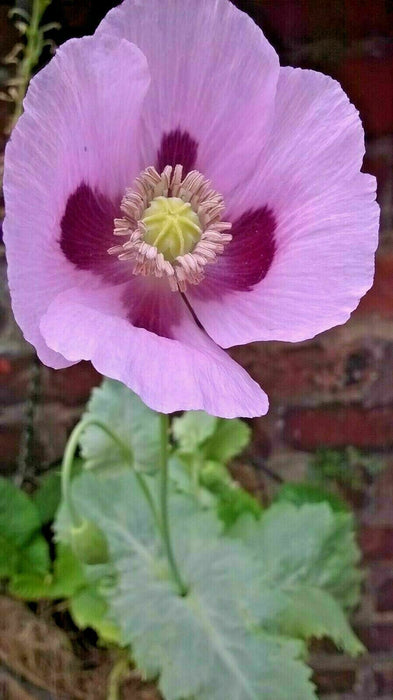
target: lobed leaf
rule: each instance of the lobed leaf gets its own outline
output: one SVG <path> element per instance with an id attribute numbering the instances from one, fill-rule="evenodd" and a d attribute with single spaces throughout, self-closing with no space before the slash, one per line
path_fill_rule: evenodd
<path id="1" fill-rule="evenodd" d="M 71 596 L 80 588 L 85 585 L 86 580 L 82 565 L 80 563 L 73 554 L 71 548 L 60 543 L 57 547 L 56 556 L 53 567 L 53 572 L 39 573 L 32 571 L 18 574 L 13 576 L 9 585 L 9 589 L 10 593 L 16 596 L 30 601 L 48 598 L 54 599 L 67 598 Z"/>
<path id="2" fill-rule="evenodd" d="M 60 471 L 47 474 L 43 479 L 38 489 L 32 494 L 32 499 L 39 513 L 40 519 L 43 525 L 47 524 L 53 521 L 61 499 L 61 478 Z"/>
<path id="3" fill-rule="evenodd" d="M 89 627 L 95 630 L 102 641 L 107 644 L 120 644 L 121 638 L 120 631 L 117 625 L 112 622 L 108 617 L 108 604 L 105 599 L 99 592 L 96 586 L 88 585 L 78 590 L 70 599 L 70 612 L 76 625 L 82 630 Z"/>
<path id="4" fill-rule="evenodd" d="M 231 420 L 213 417 L 202 411 L 188 411 L 180 417 L 173 420 L 172 429 L 178 451 L 182 454 L 193 455 L 198 452 L 202 459 L 225 463 L 240 453 L 249 443 L 251 432 L 249 426 L 244 422 L 238 419 Z"/>
<path id="5" fill-rule="evenodd" d="M 327 503 L 304 505 L 299 508 L 290 503 L 282 502 L 274 505 L 263 513 L 259 521 L 243 517 L 233 526 L 232 533 L 242 541 L 259 564 L 263 584 L 282 595 L 286 602 L 279 617 L 278 631 L 303 638 L 329 636 L 341 647 L 352 654 L 360 653 L 363 647 L 353 634 L 346 620 L 343 609 L 351 607 L 358 602 L 362 574 L 357 568 L 360 557 L 354 534 L 353 519 L 350 513 L 334 512 Z M 309 596 L 309 604 L 307 608 L 307 592 Z"/>
<path id="6" fill-rule="evenodd" d="M 124 469 L 129 469 L 132 463 L 135 469 L 143 471 L 155 471 L 159 465 L 159 415 L 147 407 L 139 398 L 124 385 L 117 381 L 104 378 L 100 387 L 94 389 L 83 417 L 96 419 L 106 424 L 117 436 L 124 448 L 119 447 L 113 439 L 97 426 L 92 425 L 86 428 L 80 440 L 82 454 L 86 462 L 86 468 L 98 470 L 106 472 L 114 470 L 118 473 Z"/>
<path id="7" fill-rule="evenodd" d="M 86 473 L 74 480 L 74 496 L 78 509 L 105 531 L 119 580 L 109 592 L 108 600 L 111 613 L 121 630 L 121 645 L 132 644 L 133 658 L 147 677 L 159 676 L 159 686 L 166 700 L 179 700 L 191 697 L 196 700 L 244 700 L 288 700 L 310 700 L 316 696 L 309 680 L 310 672 L 300 658 L 304 651 L 302 644 L 265 633 L 258 627 L 260 616 L 259 610 L 252 620 L 249 616 L 251 607 L 244 604 L 244 599 L 258 584 L 255 576 L 260 576 L 245 546 L 221 535 L 221 525 L 213 511 L 199 512 L 194 501 L 184 496 L 171 494 L 171 521 L 175 551 L 188 587 L 188 593 L 184 598 L 179 595 L 171 578 L 154 523 L 138 490 L 135 475 L 130 471 L 116 478 L 98 479 Z M 273 619 L 278 615 L 273 593 L 269 592 L 270 600 L 263 607 L 264 613 Z M 62 536 L 63 521 L 58 528 L 58 537 Z"/>
<path id="8" fill-rule="evenodd" d="M 48 544 L 40 532 L 41 522 L 38 510 L 29 496 L 7 479 L 0 477 L 0 530 L 1 534 L 0 553 L 0 577 L 7 578 L 25 572 L 47 572 L 50 562 Z"/>
<path id="9" fill-rule="evenodd" d="M 219 462 L 226 463 L 238 455 L 246 448 L 250 441 L 251 435 L 251 429 L 245 422 L 238 419 L 226 420 L 228 419 L 218 419 L 214 433 L 206 440 L 204 447 L 205 458 Z"/>
<path id="10" fill-rule="evenodd" d="M 180 452 L 188 454 L 194 454 L 203 443 L 208 438 L 214 433 L 218 420 L 217 418 L 202 411 L 189 411 L 184 413 L 181 417 L 174 419 L 172 425 L 172 431 Z"/>
<path id="11" fill-rule="evenodd" d="M 31 499 L 25 492 L 15 486 L 10 480 L 0 477 L 0 531 L 3 537 L 4 537 L 16 546 L 22 548 L 26 545 L 36 532 L 40 530 L 41 523 L 38 511 Z"/>
<path id="12" fill-rule="evenodd" d="M 327 502 L 334 512 L 349 512 L 348 506 L 340 497 L 324 488 L 305 482 L 287 482 L 281 486 L 275 497 L 275 501 L 285 501 L 290 502 L 297 506 L 309 503 L 320 503 Z"/>

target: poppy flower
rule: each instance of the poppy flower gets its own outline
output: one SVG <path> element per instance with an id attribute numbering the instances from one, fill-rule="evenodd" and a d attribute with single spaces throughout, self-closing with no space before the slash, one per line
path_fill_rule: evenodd
<path id="1" fill-rule="evenodd" d="M 7 146 L 4 184 L 7 214 L 4 227 L 13 307 L 17 321 L 45 364 L 60 369 L 83 359 L 91 361 L 98 371 L 129 386 L 152 408 L 162 412 L 197 408 L 222 417 L 263 415 L 269 406 L 265 393 L 223 349 L 253 341 L 279 340 L 301 341 L 346 320 L 372 282 L 378 223 L 374 178 L 361 172 L 365 138 L 359 117 L 338 83 L 319 72 L 281 67 L 275 51 L 252 20 L 226 0 L 126 0 L 106 16 L 93 36 L 67 41 L 30 84 L 22 115 Z"/>

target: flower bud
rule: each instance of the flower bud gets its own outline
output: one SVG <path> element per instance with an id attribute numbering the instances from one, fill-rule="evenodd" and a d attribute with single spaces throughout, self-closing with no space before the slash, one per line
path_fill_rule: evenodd
<path id="1" fill-rule="evenodd" d="M 74 553 L 79 560 L 86 564 L 92 565 L 99 564 L 103 564 L 109 561 L 109 554 L 107 542 L 104 534 L 99 527 L 89 520 L 83 520 L 82 525 L 72 528 L 71 533 L 71 546 Z"/>

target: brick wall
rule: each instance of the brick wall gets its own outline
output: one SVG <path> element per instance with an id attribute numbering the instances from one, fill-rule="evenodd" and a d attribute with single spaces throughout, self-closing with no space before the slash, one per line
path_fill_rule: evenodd
<path id="1" fill-rule="evenodd" d="M 346 492 L 358 516 L 360 541 L 369 571 L 362 602 L 355 619 L 357 631 L 369 649 L 369 655 L 353 662 L 322 645 L 313 652 L 313 663 L 321 695 L 331 698 L 372 700 L 393 697 L 393 112 L 393 6 L 390 0 L 250 0 L 237 3 L 259 22 L 279 51 L 283 63 L 319 69 L 339 78 L 363 116 L 367 131 L 367 161 L 364 169 L 378 176 L 378 198 L 382 208 L 381 237 L 374 285 L 348 323 L 301 344 L 272 343 L 256 344 L 233 350 L 234 357 L 243 363 L 271 397 L 271 409 L 268 416 L 254 421 L 254 454 L 265 461 L 267 467 L 285 479 L 303 478 L 311 455 L 320 445 L 337 448 L 352 445 L 382 457 L 387 467 L 375 477 L 364 481 L 360 492 Z M 24 471 L 27 479 L 60 457 L 68 432 L 77 419 L 91 389 L 101 379 L 87 362 L 60 372 L 36 366 L 31 348 L 24 342 L 10 315 L 5 273 L 4 256 L 0 260 L 0 463 L 2 472 Z M 94 27 L 100 13 L 94 2 L 57 2 L 63 25 L 61 40 Z M 0 6 L 0 51 L 13 41 L 11 33 L 4 35 L 5 11 Z M 273 490 L 274 480 L 261 474 L 264 490 Z"/>

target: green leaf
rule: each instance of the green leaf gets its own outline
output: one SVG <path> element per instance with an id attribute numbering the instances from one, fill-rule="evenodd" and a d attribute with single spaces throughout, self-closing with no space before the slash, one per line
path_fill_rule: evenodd
<path id="1" fill-rule="evenodd" d="M 275 501 L 285 501 L 290 502 L 297 506 L 300 506 L 307 503 L 318 503 L 327 502 L 335 512 L 349 512 L 349 509 L 345 502 L 338 496 L 327 490 L 309 483 L 309 482 L 300 483 L 296 482 L 291 483 L 287 482 L 281 486 L 275 497 Z"/>
<path id="2" fill-rule="evenodd" d="M 95 630 L 101 640 L 105 643 L 121 644 L 121 635 L 118 626 L 108 619 L 108 604 L 105 599 L 94 586 L 86 586 L 75 593 L 70 600 L 70 611 L 76 625 L 82 630 L 89 627 Z"/>
<path id="3" fill-rule="evenodd" d="M 360 553 L 355 541 L 353 518 L 349 513 L 336 513 L 327 503 L 304 505 L 298 508 L 291 503 L 281 502 L 266 510 L 259 521 L 244 517 L 235 524 L 232 532 L 246 544 L 259 566 L 263 583 L 283 596 L 285 603 L 278 628 L 284 634 L 290 630 L 291 634 L 301 637 L 319 636 L 323 634 L 332 638 L 338 646 L 344 646 L 345 650 L 353 654 L 359 653 L 362 647 L 351 631 L 342 610 L 358 602 L 362 575 L 356 567 L 360 558 Z M 310 604 L 307 618 L 303 619 L 302 605 L 307 601 L 307 590 L 310 594 Z"/>
<path id="4" fill-rule="evenodd" d="M 220 518 L 227 527 L 232 526 L 238 518 L 246 513 L 250 514 L 258 519 L 262 511 L 262 507 L 255 498 L 245 491 L 234 482 L 234 483 L 221 492 L 218 502 L 217 511 Z"/>
<path id="5" fill-rule="evenodd" d="M 33 572 L 34 574 L 41 575 L 48 571 L 50 564 L 50 560 L 48 543 L 42 535 L 36 535 L 30 543 L 21 548 L 0 535 L 0 578 L 8 578 L 20 574 Z"/>
<path id="6" fill-rule="evenodd" d="M 194 454 L 207 438 L 211 437 L 215 431 L 218 419 L 202 411 L 187 411 L 181 417 L 173 419 L 172 427 L 173 435 L 178 445 L 180 452 L 187 454 Z"/>
<path id="7" fill-rule="evenodd" d="M 114 472 L 118 473 L 125 469 L 129 469 L 133 463 L 134 468 L 142 471 L 153 472 L 159 468 L 160 448 L 160 438 L 159 415 L 146 406 L 135 393 L 119 382 L 109 379 L 104 379 L 100 387 L 94 389 L 83 418 L 94 418 L 106 424 L 117 436 L 124 448 L 120 448 L 100 427 L 92 425 L 86 428 L 80 440 L 82 455 L 86 461 L 85 468 L 98 470 L 102 472 Z"/>
<path id="8" fill-rule="evenodd" d="M 53 572 L 48 572 L 43 575 L 35 572 L 18 574 L 12 577 L 9 587 L 11 594 L 24 599 L 32 601 L 46 598 L 53 599 L 67 598 L 71 596 L 80 588 L 86 584 L 86 578 L 82 566 L 73 554 L 71 548 L 60 543 L 57 547 L 56 557 L 53 568 Z"/>
<path id="9" fill-rule="evenodd" d="M 236 557 L 236 550 L 222 545 L 212 547 L 196 540 L 189 541 L 188 558 L 182 560 L 182 568 L 190 587 L 188 595 L 183 598 L 178 596 L 170 581 L 161 580 L 152 567 L 138 566 L 132 558 L 119 561 L 122 585 L 114 595 L 112 605 L 123 631 L 123 641 L 131 643 L 136 664 L 148 675 L 160 674 L 159 687 L 166 700 L 177 700 L 190 697 L 200 700 L 225 700 L 236 697 L 252 700 L 289 700 L 307 700 L 316 698 L 309 680 L 310 671 L 298 660 L 302 649 L 270 636 L 248 630 L 240 613 L 236 588 L 228 575 L 229 571 L 247 566 L 242 556 Z"/>
<path id="10" fill-rule="evenodd" d="M 28 573 L 16 574 L 10 581 L 8 588 L 9 594 L 27 601 L 35 601 L 52 597 L 50 593 L 53 580 L 53 577 L 51 573 L 44 575 L 37 573 L 32 572 Z"/>
<path id="11" fill-rule="evenodd" d="M 245 422 L 238 419 L 229 420 L 225 419 L 218 419 L 214 433 L 207 439 L 204 445 L 204 450 L 205 458 L 214 461 L 226 463 L 242 452 L 250 442 L 251 432 L 250 428 Z"/>
<path id="12" fill-rule="evenodd" d="M 170 477 L 179 492 L 194 496 L 202 508 L 215 508 L 221 520 L 228 526 L 232 525 L 243 513 L 252 513 L 257 519 L 262 511 L 262 507 L 256 499 L 244 490 L 232 478 L 226 467 L 222 464 L 211 461 L 204 462 L 198 472 L 199 484 L 195 485 L 192 476 L 193 463 L 175 456 L 170 459 Z"/>
<path id="13" fill-rule="evenodd" d="M 39 514 L 37 508 L 27 494 L 15 486 L 7 479 L 0 477 L 0 531 L 3 537 L 18 547 L 23 548 L 29 541 L 36 532 L 40 530 L 41 524 Z"/>
<path id="14" fill-rule="evenodd" d="M 52 589 L 52 597 L 69 597 L 75 593 L 79 588 L 85 584 L 86 578 L 83 565 L 79 561 L 72 551 L 71 548 L 58 542 L 56 550 L 56 557 L 54 563 L 54 579 Z"/>
<path id="15" fill-rule="evenodd" d="M 13 575 L 17 570 L 19 558 L 19 551 L 16 545 L 0 534 L 0 578 L 7 578 Z"/>
<path id="16" fill-rule="evenodd" d="M 225 463 L 240 453 L 249 443 L 251 432 L 249 426 L 244 422 L 238 419 L 231 420 L 214 417 L 202 411 L 188 411 L 180 417 L 173 420 L 172 430 L 180 453 L 192 455 L 197 452 L 205 459 Z"/>
<path id="17" fill-rule="evenodd" d="M 273 621 L 282 605 L 274 605 L 274 592 L 267 591 L 271 604 L 261 605 L 252 619 L 252 604 L 258 584 L 255 579 L 256 568 L 246 548 L 242 544 L 221 535 L 221 525 L 213 511 L 198 512 L 193 501 L 183 496 L 171 494 L 171 523 L 175 553 L 188 588 L 186 597 L 180 596 L 171 577 L 154 523 L 138 488 L 134 473 L 130 472 L 114 478 L 107 478 L 103 489 L 102 481 L 87 473 L 74 480 L 73 493 L 77 508 L 105 532 L 113 562 L 118 574 L 118 582 L 108 595 L 110 612 L 121 629 L 123 645 L 131 644 L 134 659 L 147 677 L 159 676 L 159 686 L 166 700 L 227 700 L 232 697 L 247 700 L 315 700 L 314 688 L 309 681 L 310 672 L 299 657 L 305 652 L 302 644 L 263 632 L 258 626 L 262 613 Z M 62 536 L 63 520 L 58 520 L 58 537 Z M 249 605 L 245 600 L 251 589 L 253 598 Z"/>
<path id="18" fill-rule="evenodd" d="M 169 459 L 169 475 L 174 488 L 181 493 L 191 495 L 196 498 L 201 508 L 213 508 L 217 506 L 217 500 L 213 493 L 202 485 L 192 479 L 192 469 L 193 465 L 184 459 L 180 459 L 175 455 Z"/>
<path id="19" fill-rule="evenodd" d="M 61 477 L 60 472 L 53 472 L 44 477 L 39 487 L 34 493 L 32 497 L 40 516 L 41 522 L 44 525 L 53 521 L 61 499 Z"/>
<path id="20" fill-rule="evenodd" d="M 87 409 L 83 417 L 96 419 L 106 424 L 116 435 L 124 447 L 122 450 L 103 430 L 95 426 L 89 426 L 84 432 L 81 438 L 82 455 L 86 461 L 86 468 L 109 472 L 115 470 L 119 472 L 124 469 L 130 469 L 132 458 L 134 467 L 138 470 L 151 472 L 157 470 L 159 466 L 160 437 L 159 428 L 159 415 L 147 407 L 133 392 L 120 382 L 108 379 L 104 379 L 100 387 L 93 390 Z"/>
<path id="21" fill-rule="evenodd" d="M 305 639 L 331 637 L 338 647 L 355 656 L 365 651 L 363 646 L 351 630 L 342 609 L 335 599 L 324 590 L 314 587 L 301 586 L 295 587 L 289 592 L 289 604 L 282 613 L 281 631 L 285 634 L 292 637 L 300 636 Z"/>
<path id="22" fill-rule="evenodd" d="M 15 574 L 26 572 L 46 572 L 50 562 L 48 544 L 40 532 L 41 524 L 38 509 L 27 494 L 15 486 L 8 480 L 0 477 L 0 530 L 1 534 L 0 555 L 0 577 L 9 577 Z"/>
<path id="23" fill-rule="evenodd" d="M 262 511 L 262 507 L 256 499 L 247 492 L 233 479 L 225 466 L 216 462 L 208 461 L 204 465 L 201 471 L 200 479 L 202 484 L 208 488 L 217 497 L 217 511 L 220 518 L 228 527 L 232 525 L 242 515 L 246 513 L 252 514 L 255 518 L 259 517 Z"/>
<path id="24" fill-rule="evenodd" d="M 45 573 L 49 570 L 51 561 L 50 562 L 49 547 L 47 540 L 40 534 L 35 536 L 29 544 L 25 546 L 21 552 L 18 567 L 18 571 L 22 573 L 31 571 Z"/>

